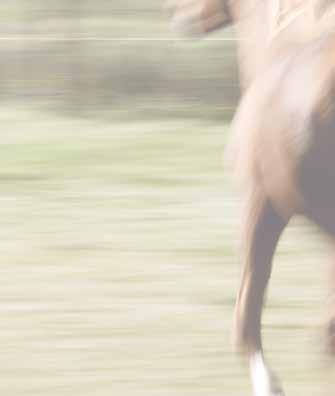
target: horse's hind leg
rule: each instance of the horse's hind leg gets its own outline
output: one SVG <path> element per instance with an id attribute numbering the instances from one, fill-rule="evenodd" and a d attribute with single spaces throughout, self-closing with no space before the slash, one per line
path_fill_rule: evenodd
<path id="1" fill-rule="evenodd" d="M 238 347 L 242 348 L 247 353 L 250 360 L 251 377 L 253 384 L 255 396 L 270 396 L 283 394 L 274 377 L 266 365 L 263 357 L 261 335 L 261 318 L 264 295 L 271 272 L 273 255 L 280 236 L 287 223 L 279 214 L 269 199 L 260 191 L 254 191 L 250 197 L 246 220 L 243 251 L 244 261 L 243 275 L 235 310 L 235 340 Z"/>
<path id="2" fill-rule="evenodd" d="M 335 356 L 335 238 L 333 235 L 332 240 L 332 254 L 330 263 L 329 274 L 329 280 L 328 311 L 326 329 L 326 351 L 333 359 Z"/>
<path id="3" fill-rule="evenodd" d="M 324 233 L 329 239 L 331 248 L 328 266 L 328 271 L 327 275 L 328 287 L 327 310 L 325 330 L 324 334 L 325 336 L 325 350 L 328 355 L 334 359 L 335 357 L 335 222 L 332 217 L 333 210 L 322 207 L 322 210 L 314 210 L 313 213 L 306 213 L 306 217 L 316 224 Z"/>
<path id="4" fill-rule="evenodd" d="M 331 247 L 331 254 L 329 262 L 328 279 L 328 285 L 329 293 L 328 291 L 327 312 L 327 316 L 325 330 L 325 345 L 327 354 L 333 359 L 335 358 L 335 233 L 332 231 L 330 234 L 328 229 L 326 231 L 330 237 Z"/>

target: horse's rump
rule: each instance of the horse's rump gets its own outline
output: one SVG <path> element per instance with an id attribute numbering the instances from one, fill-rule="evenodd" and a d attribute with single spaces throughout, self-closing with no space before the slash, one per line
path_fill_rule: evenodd
<path id="1" fill-rule="evenodd" d="M 236 113 L 233 123 L 233 137 L 228 149 L 229 159 L 232 161 L 236 176 L 243 188 L 249 190 L 254 184 L 261 185 L 275 202 L 281 211 L 295 212 L 302 209 L 303 204 L 301 188 L 311 182 L 310 168 L 318 164 L 321 171 L 325 160 L 323 151 L 335 153 L 335 97 L 333 89 L 335 60 L 335 41 L 332 36 L 309 43 L 309 47 L 288 53 L 280 59 L 276 58 L 267 69 L 266 73 L 253 84 L 244 96 Z M 318 152 L 314 149 L 318 144 Z"/>

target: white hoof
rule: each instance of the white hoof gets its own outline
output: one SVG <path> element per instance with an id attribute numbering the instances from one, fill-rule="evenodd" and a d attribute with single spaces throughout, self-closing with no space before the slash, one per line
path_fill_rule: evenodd
<path id="1" fill-rule="evenodd" d="M 251 357 L 250 362 L 250 370 L 252 383 L 254 392 L 254 396 L 284 396 L 284 393 L 279 382 L 277 378 L 271 371 L 267 366 L 264 360 L 263 356 L 261 352 L 257 352 Z"/>

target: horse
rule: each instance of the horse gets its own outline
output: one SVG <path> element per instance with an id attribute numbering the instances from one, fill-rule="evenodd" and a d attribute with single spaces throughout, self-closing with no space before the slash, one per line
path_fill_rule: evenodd
<path id="1" fill-rule="evenodd" d="M 230 0 L 167 0 L 166 7 L 172 12 L 172 28 L 176 31 L 193 35 L 207 34 L 230 25 L 235 25 L 239 41 L 237 48 L 240 74 L 240 83 L 242 90 L 249 86 L 255 76 L 260 73 L 263 65 L 268 64 L 269 58 L 281 48 L 293 47 L 298 43 L 303 43 L 318 35 L 319 27 L 323 29 L 328 25 L 333 26 L 333 15 L 327 12 L 334 2 L 330 0 Z"/>
<path id="2" fill-rule="evenodd" d="M 175 9 L 172 22 L 178 25 L 187 23 L 204 33 L 234 24 L 241 39 L 238 43 L 238 50 L 243 94 L 232 123 L 234 141 L 235 167 L 245 189 L 246 201 L 242 241 L 242 277 L 235 308 L 234 321 L 234 338 L 237 349 L 245 354 L 249 361 L 251 378 L 255 396 L 274 396 L 285 395 L 280 382 L 265 359 L 261 334 L 261 320 L 266 291 L 271 274 L 273 259 L 278 242 L 291 219 L 295 216 L 303 216 L 317 225 L 334 247 L 335 241 L 335 38 L 332 19 L 333 3 L 328 0 L 305 2 L 289 0 L 293 14 L 280 7 L 284 0 L 199 0 L 190 2 L 202 5 L 188 13 L 188 0 L 182 0 Z M 335 305 L 330 305 L 325 334 L 328 351 L 335 356 Z M 333 297 L 335 290 L 335 261 L 333 271 L 330 277 L 330 292 Z"/>

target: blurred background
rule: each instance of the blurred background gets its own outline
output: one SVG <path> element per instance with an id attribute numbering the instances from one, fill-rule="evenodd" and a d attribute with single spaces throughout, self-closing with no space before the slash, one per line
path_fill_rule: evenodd
<path id="1" fill-rule="evenodd" d="M 6 101 L 15 99 L 26 100 L 42 107 L 78 116 L 93 117 L 109 117 L 110 113 L 118 111 L 129 120 L 129 106 L 132 106 L 132 116 L 138 113 L 147 118 L 165 116 L 171 113 L 191 117 L 200 112 L 206 117 L 229 117 L 238 94 L 233 41 L 190 42 L 178 41 L 170 34 L 167 16 L 163 12 L 162 3 L 151 0 L 137 1 L 78 0 L 73 2 L 66 1 L 32 0 L 28 2 L 14 0 L 2 2 L 0 6 L 1 19 L 2 81 L 1 98 Z"/>
<path id="2" fill-rule="evenodd" d="M 239 96 L 234 35 L 230 29 L 201 40 L 184 39 L 171 33 L 161 2 L 152 0 L 68 0 L 3 0 L 0 5 L 0 117 L 2 129 L 0 164 L 0 352 L 0 393 L 6 395 L 65 395 L 198 396 L 250 394 L 247 368 L 232 352 L 230 337 L 233 307 L 239 280 L 238 245 L 240 198 L 223 160 L 223 154 L 229 135 L 229 123 Z M 320 329 L 325 299 L 325 243 L 310 229 L 296 221 L 280 243 L 264 323 L 265 344 L 270 359 L 278 370 L 289 394 L 320 394 L 321 385 L 329 380 L 321 358 Z"/>

